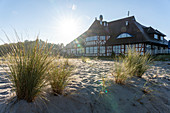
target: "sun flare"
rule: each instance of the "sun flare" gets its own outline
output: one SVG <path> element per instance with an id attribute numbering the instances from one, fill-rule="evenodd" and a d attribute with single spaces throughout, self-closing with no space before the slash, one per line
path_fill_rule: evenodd
<path id="1" fill-rule="evenodd" d="M 63 19 L 60 24 L 60 32 L 66 36 L 66 37 L 71 38 L 77 38 L 75 37 L 78 32 L 78 25 L 75 19 L 71 18 L 66 18 L 68 19 Z"/>

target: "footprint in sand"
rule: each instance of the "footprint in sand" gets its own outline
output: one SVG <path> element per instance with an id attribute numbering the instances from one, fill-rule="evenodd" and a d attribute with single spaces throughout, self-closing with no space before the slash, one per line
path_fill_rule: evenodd
<path id="1" fill-rule="evenodd" d="M 87 83 L 89 81 L 87 79 L 83 79 L 82 81 L 83 83 Z"/>
<path id="2" fill-rule="evenodd" d="M 6 95 L 10 92 L 6 91 L 2 91 L 4 92 L 0 92 L 0 95 Z"/>
<path id="3" fill-rule="evenodd" d="M 84 76 L 80 76 L 80 78 L 85 78 L 87 76 L 82 75 Z"/>

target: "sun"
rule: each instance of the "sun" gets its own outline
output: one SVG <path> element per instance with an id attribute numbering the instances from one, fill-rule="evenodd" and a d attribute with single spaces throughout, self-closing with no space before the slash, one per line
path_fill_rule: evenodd
<path id="1" fill-rule="evenodd" d="M 72 39 L 76 38 L 76 36 L 78 33 L 78 24 L 76 20 L 77 19 L 69 18 L 65 18 L 67 19 L 62 19 L 64 20 L 60 21 L 60 26 L 59 24 L 60 28 L 59 26 L 61 34 L 68 38 L 74 38 Z"/>
<path id="2" fill-rule="evenodd" d="M 54 17 L 54 21 L 52 21 L 53 26 L 52 28 L 54 29 L 54 33 L 55 33 L 57 37 L 55 39 L 56 41 L 60 40 L 61 42 L 65 44 L 69 43 L 75 39 L 79 36 L 81 35 L 82 29 L 83 24 L 84 26 L 82 19 L 82 17 L 80 16 L 73 15 L 65 13 L 61 13 L 60 16 Z"/>

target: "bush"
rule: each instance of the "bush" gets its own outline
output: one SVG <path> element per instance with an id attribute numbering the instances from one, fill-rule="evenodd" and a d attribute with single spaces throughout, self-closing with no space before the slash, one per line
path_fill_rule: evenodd
<path id="1" fill-rule="evenodd" d="M 12 85 L 16 94 L 17 98 L 17 99 L 22 100 L 22 99 L 28 101 L 26 102 L 30 102 L 34 101 L 37 96 L 43 97 L 43 88 L 45 87 L 47 82 L 46 75 L 49 70 L 50 70 L 53 59 L 48 57 L 49 54 L 51 49 L 47 48 L 45 43 L 41 47 L 40 46 L 37 39 L 35 44 L 26 51 L 25 48 L 25 47 L 22 43 L 18 43 L 17 46 L 11 46 L 11 50 L 12 50 L 8 55 L 7 61 L 9 62 L 7 63 L 10 70 L 9 77 L 9 79 L 12 83 Z"/>
<path id="2" fill-rule="evenodd" d="M 64 61 L 64 63 L 60 62 L 62 61 L 58 61 L 58 63 L 54 63 L 58 65 L 53 65 L 56 67 L 51 71 L 49 81 L 54 94 L 56 95 L 59 94 L 63 94 L 63 92 L 69 81 L 69 78 L 71 74 L 72 68 L 70 65 L 67 64 L 69 64 L 68 61 L 69 60 Z"/>

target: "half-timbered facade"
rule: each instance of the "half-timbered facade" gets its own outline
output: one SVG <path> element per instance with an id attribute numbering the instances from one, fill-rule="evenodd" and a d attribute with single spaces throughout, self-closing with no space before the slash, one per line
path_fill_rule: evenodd
<path id="1" fill-rule="evenodd" d="M 166 35 L 155 29 L 151 27 L 147 27 L 142 25 L 136 21 L 134 16 L 129 17 L 109 22 L 105 21 L 103 21 L 103 17 L 101 14 L 98 21 L 96 18 L 95 20 L 88 30 L 81 35 L 70 43 L 66 45 L 66 48 L 67 54 L 71 55 L 82 56 L 110 56 L 113 52 L 117 55 L 121 53 L 123 54 L 127 54 L 127 51 L 128 47 L 132 47 L 142 54 L 144 54 L 147 52 L 151 54 L 156 54 L 160 52 L 164 52 L 168 48 L 168 44 L 166 39 L 164 38 Z"/>

